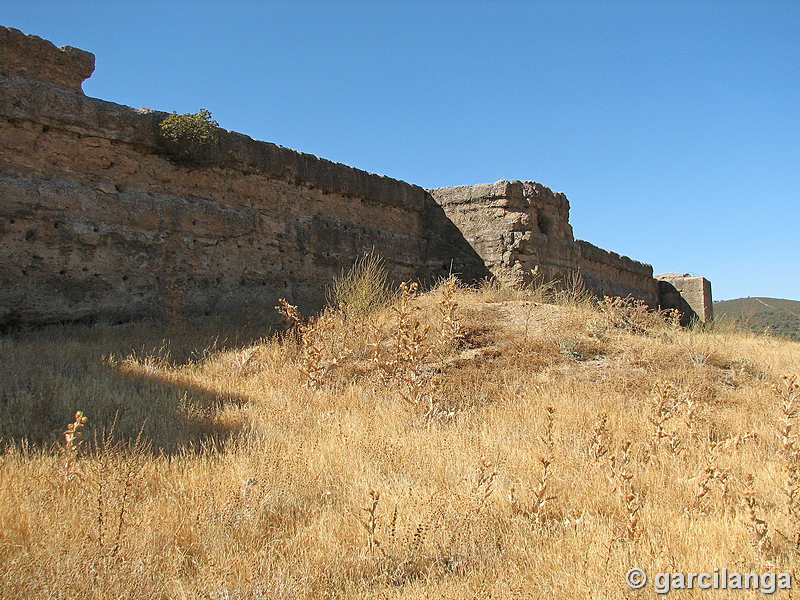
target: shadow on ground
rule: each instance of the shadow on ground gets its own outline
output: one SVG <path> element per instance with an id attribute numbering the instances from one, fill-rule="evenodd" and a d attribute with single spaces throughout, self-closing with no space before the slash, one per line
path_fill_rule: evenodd
<path id="1" fill-rule="evenodd" d="M 163 366 L 179 367 L 202 361 L 218 352 L 247 347 L 271 332 L 267 326 L 216 319 L 204 319 L 172 325 L 154 322 L 142 322 L 119 325 L 54 325 L 3 335 L 0 339 L 0 439 L 3 443 L 25 444 L 43 448 L 54 447 L 63 440 L 63 432 L 77 410 L 83 411 L 89 418 L 86 430 L 89 442 L 99 442 L 104 439 L 131 441 L 140 436 L 156 453 L 171 454 L 196 450 L 210 446 L 221 447 L 242 428 L 240 423 L 218 419 L 226 407 L 248 403 L 248 398 L 214 391 L 181 381 L 181 377 L 163 378 Z M 136 368 L 125 368 L 126 362 Z"/>

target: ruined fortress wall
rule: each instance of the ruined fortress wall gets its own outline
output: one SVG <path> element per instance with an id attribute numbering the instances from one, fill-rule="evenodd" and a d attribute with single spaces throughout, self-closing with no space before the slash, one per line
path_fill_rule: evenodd
<path id="1" fill-rule="evenodd" d="M 526 283 L 536 279 L 543 281 L 568 281 L 573 274 L 579 273 L 587 290 L 599 296 L 634 296 L 655 307 L 658 302 L 658 283 L 654 280 L 651 266 L 602 249 L 582 240 L 575 240 L 569 222 L 569 205 L 567 197 L 535 182 L 501 181 L 491 184 L 432 189 L 430 193 L 443 207 L 447 215 L 461 230 L 492 272 L 502 272 L 513 280 Z"/>
<path id="2" fill-rule="evenodd" d="M 601 297 L 606 296 L 618 296 L 625 297 L 629 295 L 642 300 L 650 306 L 655 307 L 659 304 L 658 283 L 653 277 L 653 270 L 651 265 L 637 261 L 625 256 L 603 249 L 583 240 L 576 240 L 579 250 L 579 259 L 578 268 L 584 283 L 588 290 Z"/>
<path id="3" fill-rule="evenodd" d="M 474 270 L 479 260 L 423 188 L 224 131 L 211 167 L 197 168 L 175 165 L 158 153 L 159 123 L 167 114 L 125 107 L 84 96 L 79 85 L 93 70 L 94 56 L 75 49 L 60 49 L 45 40 L 0 27 L 0 324 L 22 318 L 33 322 L 102 317 L 123 319 L 160 313 L 172 302 L 191 314 L 247 310 L 272 311 L 279 296 L 310 310 L 322 306 L 325 286 L 360 255 L 370 250 L 385 257 L 394 279 L 429 278 L 448 269 L 452 261 L 464 270 Z"/>
<path id="4" fill-rule="evenodd" d="M 545 280 L 559 279 L 576 268 L 577 256 L 568 219 L 569 206 L 566 197 L 534 182 L 500 181 L 493 184 L 484 184 L 431 189 L 430 193 L 460 230 L 493 273 L 502 273 L 513 280 L 528 283 L 535 274 Z"/>
<path id="5" fill-rule="evenodd" d="M 652 306 L 676 304 L 680 298 L 662 299 L 650 266 L 573 238 L 567 197 L 535 182 L 509 181 L 429 190 L 224 130 L 203 167 L 179 165 L 164 156 L 159 125 L 167 113 L 130 108 L 84 96 L 80 86 L 94 69 L 94 55 L 71 47 L 58 48 L 45 40 L 0 26 L 0 326 L 22 320 L 30 323 L 91 318 L 128 319 L 143 316 L 158 316 L 178 308 L 189 314 L 252 312 L 271 314 L 279 296 L 309 312 L 323 305 L 326 285 L 369 250 L 385 258 L 391 279 L 428 282 L 451 273 L 470 283 L 493 274 L 520 282 L 566 280 L 579 272 L 588 290 L 598 295 L 634 295 Z"/>

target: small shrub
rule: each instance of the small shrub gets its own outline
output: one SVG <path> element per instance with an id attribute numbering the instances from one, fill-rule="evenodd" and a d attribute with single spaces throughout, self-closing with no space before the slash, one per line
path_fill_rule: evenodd
<path id="1" fill-rule="evenodd" d="M 211 116 L 211 112 L 201 108 L 198 113 L 173 114 L 168 116 L 160 123 L 161 145 L 162 152 L 175 162 L 179 164 L 200 166 L 209 164 L 213 161 L 214 151 L 219 146 L 219 125 Z"/>

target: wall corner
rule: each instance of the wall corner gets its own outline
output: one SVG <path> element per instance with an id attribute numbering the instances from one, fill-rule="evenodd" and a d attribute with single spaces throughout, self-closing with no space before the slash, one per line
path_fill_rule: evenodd
<path id="1" fill-rule="evenodd" d="M 660 309 L 678 309 L 682 314 L 681 324 L 687 325 L 694 321 L 705 323 L 710 322 L 713 318 L 713 303 L 711 287 L 711 282 L 702 276 L 692 276 L 688 274 L 668 273 L 654 276 L 658 283 L 659 305 Z"/>

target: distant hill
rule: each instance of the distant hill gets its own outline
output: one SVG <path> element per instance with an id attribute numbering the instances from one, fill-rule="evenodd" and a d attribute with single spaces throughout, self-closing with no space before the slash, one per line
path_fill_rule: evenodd
<path id="1" fill-rule="evenodd" d="M 756 332 L 761 333 L 767 330 L 772 335 L 789 338 L 800 342 L 800 301 L 759 297 L 714 302 L 714 313 L 716 317 L 722 316 L 732 319 L 737 319 L 745 326 Z"/>

